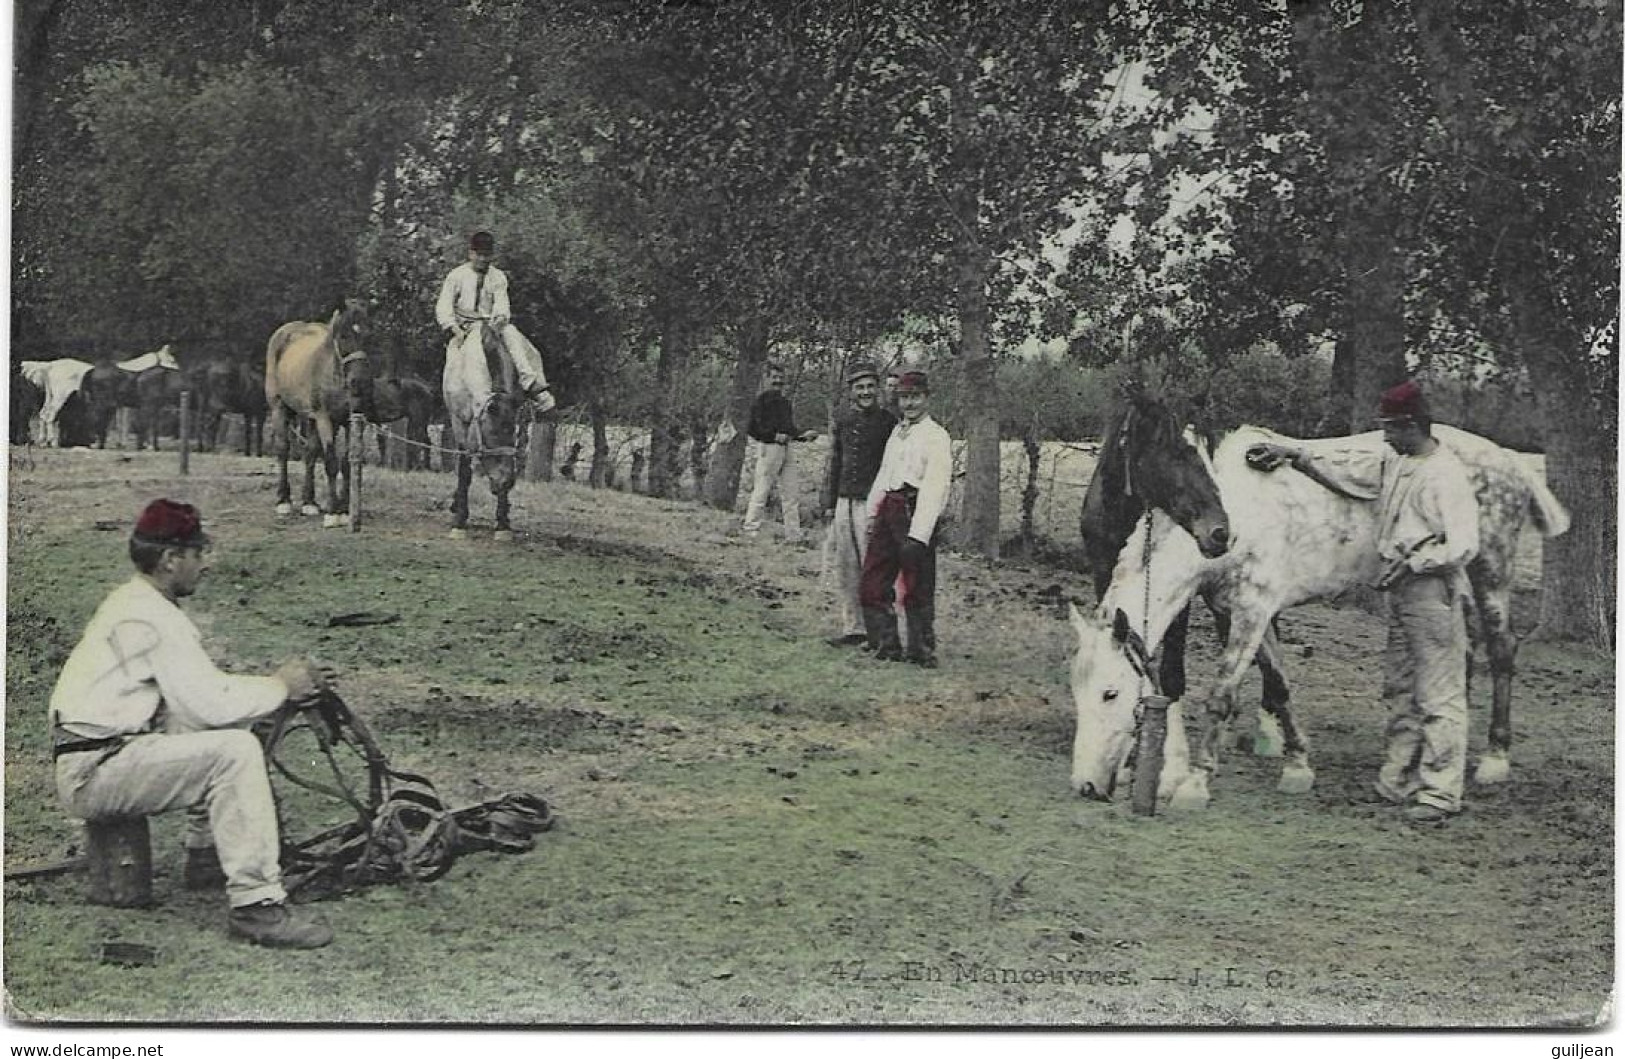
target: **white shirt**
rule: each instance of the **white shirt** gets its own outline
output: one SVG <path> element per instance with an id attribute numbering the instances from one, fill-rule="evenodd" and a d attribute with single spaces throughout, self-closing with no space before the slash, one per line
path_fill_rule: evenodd
<path id="1" fill-rule="evenodd" d="M 887 442 L 882 462 L 868 496 L 867 509 L 873 518 L 884 495 L 909 484 L 918 490 L 909 532 L 911 538 L 928 544 L 947 501 L 952 477 L 952 457 L 951 440 L 946 430 L 926 414 L 916 423 L 900 422 L 893 430 Z"/>
<path id="2" fill-rule="evenodd" d="M 162 704 L 171 730 L 199 730 L 238 726 L 274 712 L 286 698 L 289 690 L 278 677 L 225 674 L 217 668 L 204 650 L 198 630 L 188 616 L 145 578 L 139 575 L 110 593 L 92 617 L 59 676 L 50 700 L 50 711 L 56 722 L 78 737 L 93 739 L 154 730 Z"/>
<path id="3" fill-rule="evenodd" d="M 1479 549 L 1479 507 L 1468 473 L 1455 453 L 1441 445 L 1423 456 L 1386 455 L 1383 467 L 1377 547 L 1386 563 L 1398 559 L 1431 535 L 1441 538 L 1412 551 L 1406 565 L 1415 573 L 1422 574 L 1464 568 Z"/>
<path id="4" fill-rule="evenodd" d="M 499 331 L 508 323 L 511 316 L 507 278 L 501 270 L 491 264 L 483 274 L 474 269 L 471 263 L 465 262 L 451 271 L 444 280 L 436 307 L 436 319 L 442 329 L 449 329 L 474 319 L 486 319 Z"/>
<path id="5" fill-rule="evenodd" d="M 1377 548 L 1385 566 L 1408 554 L 1406 566 L 1416 574 L 1462 571 L 1479 550 L 1479 508 L 1470 475 L 1456 453 L 1440 442 L 1429 455 L 1405 456 L 1387 446 L 1373 452 L 1345 451 L 1331 455 L 1305 454 L 1318 471 L 1353 496 L 1378 502 Z M 1438 538 L 1418 548 L 1418 544 L 1431 536 Z"/>

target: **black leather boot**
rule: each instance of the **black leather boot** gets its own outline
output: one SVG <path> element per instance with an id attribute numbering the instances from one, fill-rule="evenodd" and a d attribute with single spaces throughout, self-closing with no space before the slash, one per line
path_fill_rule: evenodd
<path id="1" fill-rule="evenodd" d="M 905 609 L 908 629 L 906 660 L 927 668 L 936 668 L 938 664 L 935 654 L 936 640 L 934 626 L 934 605 L 926 605 Z"/>
<path id="2" fill-rule="evenodd" d="M 891 611 L 875 608 L 864 608 L 863 615 L 869 645 L 877 659 L 894 661 L 899 660 L 902 656 L 895 615 Z"/>

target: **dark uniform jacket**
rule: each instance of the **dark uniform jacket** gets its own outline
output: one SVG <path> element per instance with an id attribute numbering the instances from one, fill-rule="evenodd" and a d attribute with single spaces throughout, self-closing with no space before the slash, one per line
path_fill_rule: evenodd
<path id="1" fill-rule="evenodd" d="M 759 394 L 752 406 L 747 432 L 750 437 L 764 444 L 776 443 L 776 435 L 784 434 L 794 440 L 801 432 L 794 424 L 791 402 L 779 390 L 768 390 Z"/>
<path id="2" fill-rule="evenodd" d="M 839 418 L 834 429 L 832 449 L 821 495 L 822 505 L 826 509 L 834 507 L 838 498 L 865 500 L 882 461 L 887 441 L 898 420 L 893 414 L 878 404 L 867 411 L 851 410 Z"/>

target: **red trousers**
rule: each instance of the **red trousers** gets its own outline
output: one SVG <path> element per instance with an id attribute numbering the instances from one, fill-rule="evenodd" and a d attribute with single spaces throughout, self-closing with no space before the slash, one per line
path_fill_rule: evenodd
<path id="1" fill-rule="evenodd" d="M 871 520 L 859 586 L 859 600 L 861 608 L 891 611 L 896 593 L 894 584 L 900 581 L 905 611 L 934 606 L 936 572 L 936 551 L 934 543 L 927 545 L 922 559 L 911 565 L 904 562 L 902 550 L 912 520 L 913 500 L 909 493 L 894 491 L 885 494 L 875 515 Z"/>

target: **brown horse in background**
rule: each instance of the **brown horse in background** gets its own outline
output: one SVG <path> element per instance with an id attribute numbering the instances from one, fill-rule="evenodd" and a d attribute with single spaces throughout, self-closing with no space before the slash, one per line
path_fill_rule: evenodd
<path id="1" fill-rule="evenodd" d="M 221 423 L 225 414 L 231 413 L 242 417 L 244 431 L 243 454 L 249 456 L 263 455 L 262 434 L 268 410 L 266 402 L 263 365 L 244 363 L 229 355 L 217 354 L 206 359 L 199 369 L 201 376 L 200 391 L 206 394 L 206 400 L 199 403 L 199 419 L 204 438 L 211 449 L 218 447 Z"/>
<path id="2" fill-rule="evenodd" d="M 373 380 L 372 389 L 373 409 L 367 417 L 378 426 L 386 428 L 398 422 L 404 422 L 404 463 L 407 470 L 428 469 L 430 452 L 429 425 L 439 410 L 441 397 L 427 382 L 409 375 L 382 375 Z M 384 430 L 379 430 L 378 437 L 380 463 L 386 463 Z"/>
<path id="3" fill-rule="evenodd" d="M 349 444 L 349 417 L 352 410 L 366 411 L 370 390 L 368 362 L 360 345 L 366 314 L 364 303 L 350 298 L 335 312 L 327 324 L 305 321 L 288 323 L 277 329 L 267 343 L 265 393 L 270 412 L 279 470 L 277 514 L 292 514 L 287 468 L 293 424 L 313 423 L 316 436 L 305 444 L 306 475 L 302 499 L 302 514 L 324 513 L 314 502 L 314 461 L 320 453 L 328 479 L 328 501 L 324 516 L 324 528 L 348 524 L 349 472 L 336 447 L 336 430 L 343 427 Z"/>

